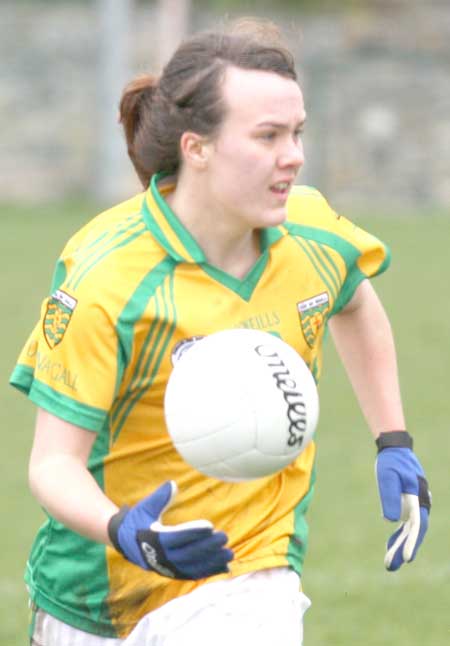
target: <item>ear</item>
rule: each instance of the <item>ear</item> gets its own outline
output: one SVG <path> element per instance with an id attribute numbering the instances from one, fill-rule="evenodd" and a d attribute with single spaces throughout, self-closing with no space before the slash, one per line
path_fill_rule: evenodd
<path id="1" fill-rule="evenodd" d="M 183 161 L 187 164 L 195 167 L 199 169 L 205 168 L 209 155 L 210 143 L 205 137 L 193 132 L 187 131 L 182 134 L 180 141 L 180 150 Z"/>

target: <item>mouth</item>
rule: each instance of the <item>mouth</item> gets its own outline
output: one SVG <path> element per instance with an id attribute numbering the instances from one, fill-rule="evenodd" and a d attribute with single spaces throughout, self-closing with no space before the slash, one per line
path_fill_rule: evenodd
<path id="1" fill-rule="evenodd" d="M 270 191 L 280 198 L 286 198 L 289 194 L 292 185 L 292 181 L 280 181 L 270 186 Z"/>

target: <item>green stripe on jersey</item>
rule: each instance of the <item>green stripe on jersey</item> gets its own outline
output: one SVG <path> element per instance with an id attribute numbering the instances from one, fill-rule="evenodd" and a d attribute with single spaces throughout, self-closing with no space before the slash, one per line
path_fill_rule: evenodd
<path id="1" fill-rule="evenodd" d="M 161 245 L 172 257 L 175 260 L 179 262 L 185 260 L 184 258 L 177 253 L 167 239 L 167 238 L 161 230 L 153 215 L 149 209 L 145 199 L 142 206 L 142 215 L 146 224 L 146 225 L 151 232 L 154 237 Z"/>
<path id="2" fill-rule="evenodd" d="M 114 440 L 117 438 L 132 408 L 140 399 L 153 382 L 176 326 L 176 308 L 174 298 L 174 269 L 177 264 L 173 259 L 167 258 L 146 276 L 142 290 L 145 294 L 145 298 L 137 298 L 135 303 L 131 300 L 120 317 L 120 322 L 122 329 L 121 336 L 125 334 L 127 339 L 126 344 L 131 348 L 133 333 L 132 329 L 127 328 L 126 321 L 130 316 L 133 321 L 136 313 L 134 308 L 138 306 L 142 308 L 142 312 L 151 300 L 154 300 L 155 315 L 136 363 L 133 376 L 128 391 L 112 412 L 111 417 L 114 428 Z"/>
<path id="3" fill-rule="evenodd" d="M 334 286 L 334 290 L 332 292 L 334 298 L 341 286 L 341 279 L 338 268 L 327 251 L 325 245 L 309 240 L 306 242 L 317 260 L 321 265 Z"/>
<path id="4" fill-rule="evenodd" d="M 17 364 L 13 370 L 9 382 L 12 386 L 16 388 L 24 394 L 28 395 L 30 389 L 33 382 L 34 376 L 34 371 L 32 367 L 25 365 L 21 364 Z"/>
<path id="5" fill-rule="evenodd" d="M 316 468 L 314 464 L 311 476 L 310 485 L 308 492 L 294 509 L 294 534 L 291 536 L 288 549 L 287 559 L 294 571 L 301 575 L 308 545 L 309 528 L 306 519 L 306 514 L 312 499 L 314 492 L 314 485 L 316 477 Z"/>
<path id="6" fill-rule="evenodd" d="M 214 266 L 204 263 L 200 267 L 212 278 L 229 289 L 233 291 L 245 301 L 249 301 L 267 265 L 269 258 L 269 254 L 266 250 L 260 256 L 253 267 L 243 279 L 239 279 L 225 272 Z"/>
<path id="7" fill-rule="evenodd" d="M 333 309 L 329 314 L 329 317 L 341 311 L 351 299 L 357 287 L 367 276 L 357 267 L 357 261 L 363 252 L 342 237 L 324 230 L 297 224 L 287 223 L 286 227 L 295 240 L 304 239 L 304 244 L 300 246 L 305 249 L 305 244 L 311 244 L 311 241 L 318 243 L 323 253 L 328 255 L 324 246 L 330 247 L 338 252 L 344 261 L 346 268 L 347 276 L 339 292 L 339 296 L 335 302 Z M 374 275 L 382 273 L 389 265 L 391 256 L 389 248 L 384 245 L 385 253 L 385 257 L 383 261 L 374 273 Z M 329 282 L 321 271 L 316 268 L 329 289 L 331 286 Z M 330 293 L 336 295 L 336 291 L 330 290 Z M 331 258 L 328 258 L 333 266 L 334 264 Z M 326 273 L 330 276 L 329 269 Z M 322 263 L 323 270 L 325 265 Z M 310 259 L 313 262 L 312 256 Z"/>
<path id="8" fill-rule="evenodd" d="M 130 362 L 134 337 L 134 328 L 133 324 L 141 319 L 150 299 L 158 287 L 166 278 L 169 273 L 173 272 L 177 264 L 171 257 L 167 256 L 148 272 L 130 298 L 118 318 L 116 325 L 117 332 L 119 340 L 118 359 L 118 365 L 116 389 L 116 394 L 126 366 Z"/>
<path id="9" fill-rule="evenodd" d="M 343 258 L 348 271 L 357 260 L 361 254 L 360 250 L 343 238 L 330 232 L 320 229 L 287 222 L 285 226 L 291 235 L 318 242 L 328 246 L 336 250 Z"/>
<path id="10" fill-rule="evenodd" d="M 310 261 L 318 275 L 319 275 L 323 283 L 327 288 L 330 295 L 332 296 L 333 300 L 336 298 L 336 290 L 331 282 L 329 281 L 327 276 L 328 272 L 327 268 L 324 269 L 323 264 L 320 260 L 318 262 L 317 256 L 312 250 L 308 240 L 294 236 L 293 239 L 302 249 Z"/>
<path id="11" fill-rule="evenodd" d="M 67 269 L 64 260 L 60 259 L 57 262 L 53 276 L 52 280 L 50 293 L 53 294 L 55 290 L 59 289 L 65 280 L 67 275 Z"/>
<path id="12" fill-rule="evenodd" d="M 153 176 L 150 186 L 151 193 L 164 217 L 190 256 L 198 263 L 204 261 L 205 259 L 204 253 L 196 241 L 187 229 L 183 225 L 167 203 L 162 197 L 158 189 L 158 181 L 168 174 L 163 172 Z"/>
<path id="13" fill-rule="evenodd" d="M 104 636 L 117 637 L 116 631 L 112 623 L 108 605 L 109 585 L 108 570 L 105 546 L 87 539 L 67 528 L 50 516 L 47 521 L 40 529 L 32 548 L 25 576 L 30 592 L 30 596 L 36 605 L 59 619 L 84 631 L 96 633 L 100 627 Z M 109 430 L 105 424 L 96 437 L 89 459 L 89 468 L 100 488 L 104 491 L 104 457 L 109 453 Z M 47 586 L 46 580 L 50 576 L 53 581 L 53 599 L 48 598 L 43 591 Z"/>
<path id="14" fill-rule="evenodd" d="M 26 394 L 33 403 L 60 418 L 70 423 L 95 432 L 99 432 L 104 424 L 106 417 L 106 412 L 105 410 L 84 404 L 62 394 L 57 392 L 47 385 L 34 378 L 34 370 L 28 366 L 18 364 L 15 368 L 10 379 L 10 384 Z"/>
<path id="15" fill-rule="evenodd" d="M 104 258 L 117 249 L 127 245 L 146 232 L 146 227 L 140 215 L 131 217 L 126 219 L 127 226 L 121 225 L 115 233 L 111 236 L 102 235 L 85 249 L 90 249 L 90 252 L 84 260 L 79 262 L 75 271 L 70 277 L 67 283 L 68 288 L 76 289 L 87 274 Z M 130 225 L 127 220 L 132 220 Z"/>
<path id="16" fill-rule="evenodd" d="M 85 539 L 51 518 L 40 529 L 33 544 L 25 575 L 25 579 L 32 601 L 39 607 L 66 623 L 84 631 L 96 634 L 100 631 L 104 637 L 118 637 L 112 622 L 107 601 L 108 587 L 106 552 L 105 545 Z M 45 593 L 48 576 L 53 582 L 51 599 Z"/>

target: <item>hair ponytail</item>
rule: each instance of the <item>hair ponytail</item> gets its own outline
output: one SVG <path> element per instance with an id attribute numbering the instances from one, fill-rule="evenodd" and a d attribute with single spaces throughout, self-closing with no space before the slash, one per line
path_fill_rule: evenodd
<path id="1" fill-rule="evenodd" d="M 119 121 L 123 127 L 129 156 L 144 187 L 147 188 L 151 177 L 151 171 L 145 169 L 140 161 L 136 152 L 136 137 L 148 112 L 157 84 L 157 78 L 149 75 L 141 75 L 127 84 L 123 91 L 119 106 Z"/>
<path id="2" fill-rule="evenodd" d="M 128 153 L 136 171 L 146 189 L 153 174 L 163 171 L 176 175 L 181 167 L 180 139 L 184 132 L 191 131 L 206 137 L 214 137 L 219 130 L 227 112 L 222 90 L 222 82 L 227 66 L 235 66 L 242 69 L 268 71 L 296 81 L 297 77 L 293 56 L 281 41 L 277 27 L 270 22 L 247 19 L 241 21 L 225 31 L 201 33 L 182 42 L 165 67 L 159 79 L 148 75 L 138 77 L 126 86 L 120 102 L 120 121 L 123 125 L 128 148 Z"/>

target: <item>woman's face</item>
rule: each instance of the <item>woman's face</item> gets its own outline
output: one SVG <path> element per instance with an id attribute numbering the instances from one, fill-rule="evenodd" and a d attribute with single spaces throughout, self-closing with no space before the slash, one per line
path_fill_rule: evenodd
<path id="1" fill-rule="evenodd" d="M 250 228 L 275 226 L 285 221 L 287 197 L 299 170 L 304 162 L 301 132 L 306 117 L 302 93 L 295 81 L 270 72 L 251 70 L 229 67 L 226 71 L 222 87 L 226 108 L 225 116 L 218 133 L 208 145 L 208 159 L 205 174 L 205 195 L 213 208 L 239 227 Z"/>

